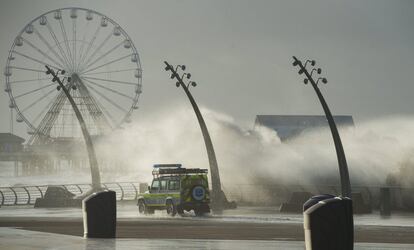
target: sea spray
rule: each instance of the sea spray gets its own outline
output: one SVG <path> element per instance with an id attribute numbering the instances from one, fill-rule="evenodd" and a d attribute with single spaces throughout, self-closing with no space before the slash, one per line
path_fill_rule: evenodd
<path id="1" fill-rule="evenodd" d="M 206 108 L 201 109 L 210 132 L 217 156 L 223 186 L 240 185 L 339 185 L 339 174 L 334 146 L 330 132 L 327 128 L 305 131 L 297 137 L 285 142 L 281 142 L 275 131 L 264 127 L 243 127 L 231 116 Z M 196 119 L 190 107 L 173 105 L 156 112 L 136 117 L 132 123 L 95 142 L 96 151 L 101 164 L 103 181 L 108 182 L 123 181 L 146 182 L 151 180 L 152 165 L 158 163 L 180 163 L 188 167 L 208 168 L 208 161 L 202 136 Z M 401 117 L 395 116 L 357 123 L 355 128 L 339 129 L 347 159 L 352 183 L 355 185 L 378 186 L 385 184 L 388 176 L 393 174 L 397 180 L 404 179 L 404 185 L 412 185 L 413 176 L 414 142 L 412 138 L 414 131 L 414 117 Z M 86 168 L 74 171 L 68 168 L 51 176 L 19 177 L 12 177 L 2 174 L 2 185 L 30 184 L 90 183 L 90 174 L 86 163 Z"/>

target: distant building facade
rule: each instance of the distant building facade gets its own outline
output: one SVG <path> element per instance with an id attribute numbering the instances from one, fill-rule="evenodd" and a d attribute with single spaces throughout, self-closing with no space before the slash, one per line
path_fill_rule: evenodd
<path id="1" fill-rule="evenodd" d="M 0 152 L 3 153 L 10 153 L 19 152 L 23 151 L 23 142 L 26 141 L 22 138 L 13 134 L 9 133 L 0 133 Z"/>
<path id="2" fill-rule="evenodd" d="M 308 131 L 314 129 L 329 128 L 327 120 L 325 116 L 311 115 L 257 115 L 256 117 L 254 127 L 263 126 L 275 130 L 282 141 L 286 141 L 300 135 L 305 131 Z M 334 117 L 335 122 L 338 128 L 345 127 L 354 127 L 353 117 L 348 115 L 339 115 Z"/>
<path id="3" fill-rule="evenodd" d="M 14 176 L 19 176 L 19 167 L 25 158 L 24 150 L 24 146 L 23 144 L 25 140 L 20 137 L 10 133 L 0 133 L 0 167 L 1 167 L 0 171 L 4 171 L 4 168 L 10 167 L 10 166 L 14 168 Z"/>

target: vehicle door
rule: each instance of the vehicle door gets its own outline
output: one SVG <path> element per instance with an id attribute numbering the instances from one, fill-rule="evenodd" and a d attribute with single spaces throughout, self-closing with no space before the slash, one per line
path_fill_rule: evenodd
<path id="1" fill-rule="evenodd" d="M 160 178 L 160 183 L 159 194 L 157 200 L 157 204 L 162 205 L 164 205 L 167 197 L 168 197 L 168 188 L 167 183 L 168 185 L 168 179 L 164 178 Z"/>
<path id="2" fill-rule="evenodd" d="M 168 190 L 169 196 L 173 198 L 174 205 L 175 204 L 179 204 L 180 202 L 180 179 L 176 178 L 168 180 Z"/>
<path id="3" fill-rule="evenodd" d="M 152 205 L 156 205 L 159 203 L 157 202 L 159 193 L 160 183 L 159 179 L 157 178 L 158 179 L 153 179 L 149 192 L 150 193 L 146 198 L 145 200 L 146 204 L 152 206 Z"/>

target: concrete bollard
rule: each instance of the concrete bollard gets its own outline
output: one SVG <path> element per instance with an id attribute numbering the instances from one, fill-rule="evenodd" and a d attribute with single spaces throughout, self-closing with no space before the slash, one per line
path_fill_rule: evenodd
<path id="1" fill-rule="evenodd" d="M 353 223 L 352 200 L 345 198 L 337 197 L 333 198 L 321 195 L 311 198 L 304 206 L 304 220 L 305 242 L 306 250 L 352 250 L 354 237 L 353 228 Z"/>
<path id="2" fill-rule="evenodd" d="M 390 216 L 391 214 L 391 195 L 390 188 L 385 187 L 381 187 L 383 188 L 380 188 L 380 215 L 383 216 Z"/>
<path id="3" fill-rule="evenodd" d="M 85 198 L 82 203 L 83 213 L 84 235 L 85 238 L 115 238 L 116 234 L 116 192 L 107 190 L 94 193 Z"/>

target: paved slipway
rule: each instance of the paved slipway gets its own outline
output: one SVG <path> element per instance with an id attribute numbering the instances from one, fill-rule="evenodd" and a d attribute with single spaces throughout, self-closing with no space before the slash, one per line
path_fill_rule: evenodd
<path id="1" fill-rule="evenodd" d="M 227 211 L 222 215 L 214 215 L 203 217 L 196 217 L 191 214 L 187 214 L 183 217 L 169 218 L 163 211 L 151 216 L 138 215 L 135 204 L 118 206 L 117 239 L 107 241 L 103 240 L 86 240 L 82 238 L 83 234 L 82 214 L 81 209 L 72 208 L 52 209 L 34 209 L 30 207 L 0 207 L 0 249 L 10 249 L 14 246 L 18 249 L 103 249 L 131 249 L 131 245 L 149 246 L 140 249 L 150 249 L 154 242 L 161 248 L 172 245 L 184 249 L 188 248 L 207 249 L 303 249 L 303 229 L 302 214 L 280 214 L 273 208 L 240 208 L 236 210 Z M 357 243 L 356 249 L 414 249 L 414 222 L 412 214 L 396 215 L 387 219 L 381 219 L 377 213 L 371 215 L 355 217 L 355 239 Z M 21 243 L 31 247 L 40 244 L 40 248 L 31 248 L 21 247 Z M 75 244 L 74 248 L 61 248 L 67 245 Z"/>

